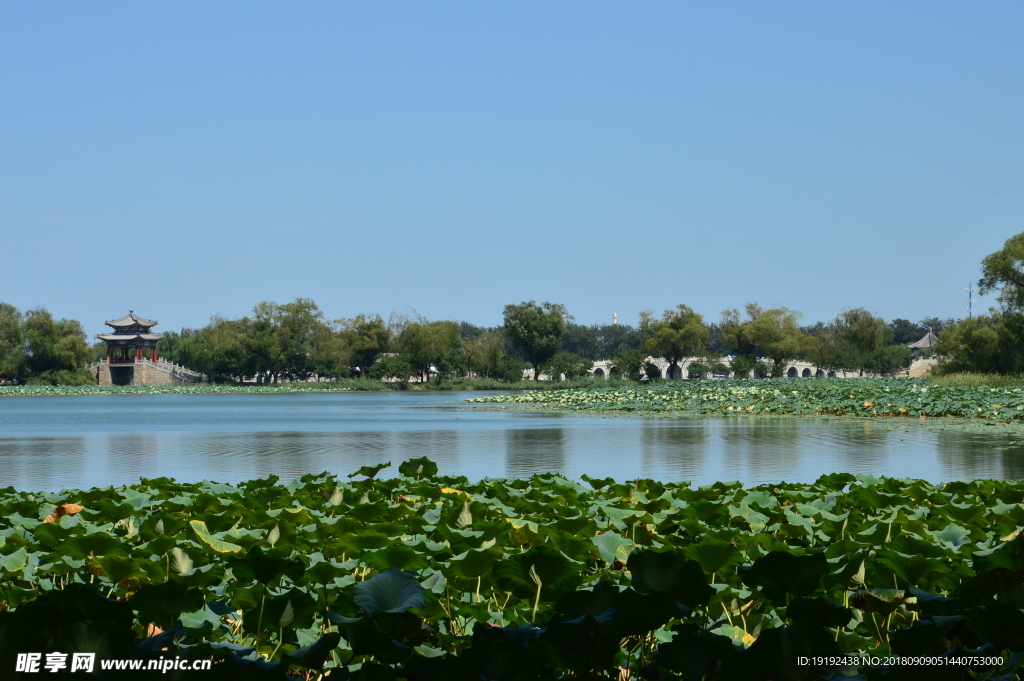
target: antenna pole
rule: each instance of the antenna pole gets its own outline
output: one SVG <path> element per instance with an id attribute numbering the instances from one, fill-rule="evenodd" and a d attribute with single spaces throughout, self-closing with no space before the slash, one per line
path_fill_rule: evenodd
<path id="1" fill-rule="evenodd" d="M 966 311 L 968 315 L 968 318 L 973 318 L 973 293 L 977 289 L 973 288 L 971 281 L 970 283 L 969 281 L 968 286 L 965 290 L 968 294 Z"/>

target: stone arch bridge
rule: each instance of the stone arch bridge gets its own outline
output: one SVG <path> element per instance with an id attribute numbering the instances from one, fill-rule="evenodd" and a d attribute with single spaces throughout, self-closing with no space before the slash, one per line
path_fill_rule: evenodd
<path id="1" fill-rule="evenodd" d="M 786 376 L 792 378 L 833 377 L 858 377 L 860 373 L 828 370 L 816 366 L 810 362 L 799 360 L 793 360 L 787 364 Z M 701 361 L 700 358 L 687 358 L 679 362 L 676 367 L 672 367 L 668 359 L 648 357 L 647 362 L 655 366 L 660 374 L 651 378 L 662 378 L 677 379 L 689 377 L 689 366 L 693 363 Z M 610 375 L 610 369 L 613 363 L 611 360 L 595 361 L 590 373 L 596 377 L 607 379 Z M 726 377 L 737 377 L 730 373 Z"/>

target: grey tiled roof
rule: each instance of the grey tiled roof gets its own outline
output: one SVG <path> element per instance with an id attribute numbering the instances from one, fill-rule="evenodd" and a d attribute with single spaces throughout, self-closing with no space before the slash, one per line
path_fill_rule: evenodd
<path id="1" fill-rule="evenodd" d="M 159 323 L 154 320 L 148 320 L 135 315 L 134 311 L 130 311 L 129 315 L 116 320 L 106 321 L 105 324 L 112 327 L 118 328 L 139 325 L 148 328 L 156 325 Z"/>

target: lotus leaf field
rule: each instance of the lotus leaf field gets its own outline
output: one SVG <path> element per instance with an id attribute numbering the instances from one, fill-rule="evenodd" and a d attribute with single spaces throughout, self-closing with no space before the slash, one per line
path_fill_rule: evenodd
<path id="1" fill-rule="evenodd" d="M 8 488 L 0 492 L 0 668 L 3 679 L 40 676 L 14 673 L 16 652 L 96 652 L 109 658 L 180 658 L 213 659 L 213 672 L 107 672 L 112 678 L 451 680 L 608 679 L 781 680 L 796 679 L 1019 679 L 1024 627 L 1024 484 L 983 480 L 934 486 L 924 481 L 832 474 L 815 482 L 744 488 L 738 483 L 693 488 L 688 484 L 587 478 L 579 482 L 548 473 L 525 480 L 482 480 L 442 476 L 428 459 L 413 459 L 398 466 L 399 478 L 376 479 L 387 465 L 362 468 L 353 476 L 309 475 L 284 486 L 274 477 L 234 485 L 149 478 L 129 487 L 33 494 Z M 843 667 L 815 664 L 815 655 L 859 657 Z M 919 656 L 920 665 L 884 664 L 889 656 Z"/>
<path id="2" fill-rule="evenodd" d="M 755 415 L 921 417 L 965 417 L 1007 421 L 1024 419 L 1024 387 L 986 387 L 937 386 L 917 379 L 851 378 L 847 379 L 804 379 L 671 381 L 625 388 L 591 389 L 518 393 L 469 399 L 473 403 L 496 403 L 538 405 L 554 410 L 671 413 L 701 415 Z"/>

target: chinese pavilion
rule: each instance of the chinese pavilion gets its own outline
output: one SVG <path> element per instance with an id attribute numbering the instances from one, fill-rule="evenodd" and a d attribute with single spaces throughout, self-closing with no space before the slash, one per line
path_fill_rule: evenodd
<path id="1" fill-rule="evenodd" d="M 123 364 L 133 364 L 137 361 L 148 360 L 155 363 L 157 359 L 157 343 L 164 338 L 163 334 L 151 332 L 151 328 L 157 325 L 157 321 L 144 319 L 135 315 L 134 311 L 130 311 L 128 315 L 120 319 L 104 322 L 114 329 L 114 333 L 98 334 L 98 338 L 107 344 L 107 363 L 112 365 Z"/>

